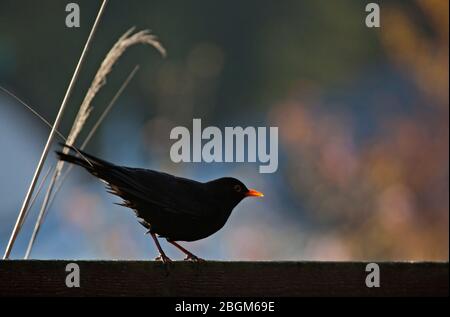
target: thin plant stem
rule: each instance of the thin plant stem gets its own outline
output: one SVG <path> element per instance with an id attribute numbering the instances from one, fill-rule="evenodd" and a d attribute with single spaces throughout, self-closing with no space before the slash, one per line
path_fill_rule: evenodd
<path id="1" fill-rule="evenodd" d="M 103 0 L 103 1 L 82 52 L 62 102 L 42 153 L 38 164 L 19 213 L 14 227 L 9 240 L 4 254 L 3 259 L 8 259 L 12 250 L 15 241 L 19 233 L 21 226 L 20 226 L 26 213 L 34 190 L 38 179 L 48 154 L 52 142 L 62 118 L 64 111 L 77 79 L 91 43 L 100 21 L 102 15 L 109 0 Z"/>
<path id="2" fill-rule="evenodd" d="M 55 187 L 56 182 L 58 178 L 58 174 L 56 170 L 54 171 L 51 182 L 48 188 L 32 233 L 32 235 L 29 241 L 24 259 L 28 259 L 30 255 L 40 229 L 50 207 L 55 197 L 62 185 L 64 180 L 69 173 L 73 165 L 70 165 L 61 179 L 57 186 L 55 191 L 52 191 Z M 116 102 L 138 70 L 140 66 L 136 66 L 121 86 L 92 128 L 80 148 L 82 150 L 86 147 L 88 143 L 98 128 L 104 120 Z"/>
<path id="3" fill-rule="evenodd" d="M 50 173 L 53 168 L 54 167 L 50 166 L 44 177 L 41 181 L 36 192 L 31 201 L 29 205 L 29 207 L 25 216 L 21 224 L 21 227 L 25 221 L 27 216 L 28 216 L 29 211 L 32 207 L 35 201 L 39 195 L 41 191 L 46 180 Z"/>
<path id="4" fill-rule="evenodd" d="M 43 122 L 52 130 L 52 126 L 48 120 L 47 120 L 29 105 L 12 92 L 1 86 L 0 85 L 0 90 L 4 91 L 4 92 L 24 106 L 31 112 L 36 116 Z M 92 166 L 92 164 L 83 154 L 79 152 L 77 148 L 73 148 L 77 153 L 82 158 L 89 164 Z M 66 144 L 67 142 L 67 138 L 61 133 L 57 130 L 55 130 L 55 132 Z"/>

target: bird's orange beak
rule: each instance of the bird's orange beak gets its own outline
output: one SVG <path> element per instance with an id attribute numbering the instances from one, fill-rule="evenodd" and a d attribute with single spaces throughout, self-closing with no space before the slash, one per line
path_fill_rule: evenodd
<path id="1" fill-rule="evenodd" d="M 244 195 L 247 197 L 263 197 L 264 195 L 264 194 L 260 192 L 253 189 L 249 189 L 247 193 Z"/>

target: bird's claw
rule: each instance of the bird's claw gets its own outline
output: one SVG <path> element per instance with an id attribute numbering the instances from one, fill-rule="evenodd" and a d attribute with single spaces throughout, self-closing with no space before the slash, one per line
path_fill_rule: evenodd
<path id="1" fill-rule="evenodd" d="M 205 262 L 205 260 L 196 256 L 192 254 L 193 255 L 187 255 L 185 259 L 183 260 L 185 261 L 200 262 Z"/>
<path id="2" fill-rule="evenodd" d="M 172 260 L 164 254 L 160 254 L 159 256 L 155 258 L 155 261 L 161 261 L 165 264 L 173 262 L 172 261 Z"/>

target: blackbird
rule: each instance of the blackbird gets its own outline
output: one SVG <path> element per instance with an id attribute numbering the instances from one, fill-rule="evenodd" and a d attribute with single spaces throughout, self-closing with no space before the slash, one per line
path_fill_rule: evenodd
<path id="1" fill-rule="evenodd" d="M 207 237 L 213 234 L 223 227 L 235 206 L 246 197 L 263 197 L 262 193 L 252 189 L 248 189 L 242 182 L 235 178 L 225 177 L 202 183 L 194 180 L 178 177 L 165 173 L 147 169 L 119 166 L 86 153 L 74 147 L 62 144 L 69 149 L 69 153 L 56 152 L 60 160 L 66 161 L 83 167 L 89 172 L 106 183 L 109 192 L 122 198 L 123 202 L 118 204 L 133 209 L 139 221 L 146 229 L 153 239 L 159 252 L 158 259 L 166 263 L 170 261 L 159 244 L 158 237 L 164 238 L 170 243 L 186 254 L 186 260 L 202 260 L 177 243 L 177 241 L 196 241 Z M 74 151 L 71 155 L 70 150 Z M 76 156 L 78 153 L 81 157 Z"/>

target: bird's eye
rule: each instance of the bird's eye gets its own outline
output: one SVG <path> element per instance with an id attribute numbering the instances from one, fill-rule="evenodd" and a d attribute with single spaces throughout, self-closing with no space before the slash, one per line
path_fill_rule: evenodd
<path id="1" fill-rule="evenodd" d="M 234 189 L 236 192 L 241 192 L 242 189 L 240 185 L 236 185 L 235 184 Z"/>

